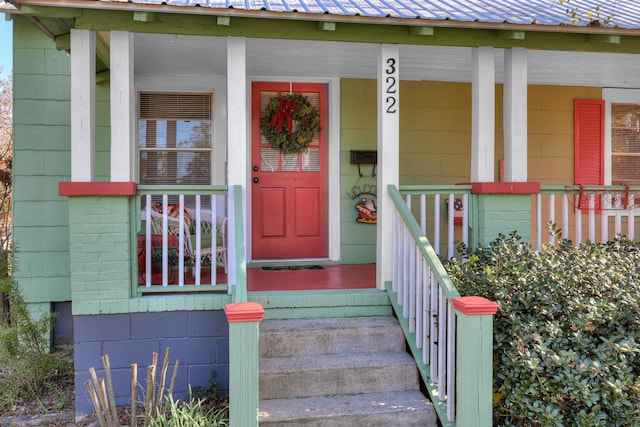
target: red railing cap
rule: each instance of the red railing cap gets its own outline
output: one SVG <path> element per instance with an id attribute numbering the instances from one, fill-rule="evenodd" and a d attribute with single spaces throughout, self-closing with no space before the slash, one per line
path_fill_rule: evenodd
<path id="1" fill-rule="evenodd" d="M 262 320 L 265 312 L 262 306 L 256 302 L 239 302 L 241 303 L 226 304 L 224 310 L 229 323 L 240 322 L 258 322 Z"/>
<path id="2" fill-rule="evenodd" d="M 471 182 L 472 190 L 470 191 L 474 194 L 536 194 L 540 192 L 540 182 Z"/>
<path id="3" fill-rule="evenodd" d="M 137 182 L 59 182 L 58 186 L 59 190 L 58 194 L 61 196 L 133 196 L 137 194 Z"/>
<path id="4" fill-rule="evenodd" d="M 466 315 L 494 315 L 497 311 L 499 307 L 499 304 L 482 297 L 476 296 L 467 296 L 465 297 L 452 298 L 452 302 L 455 310 Z"/>

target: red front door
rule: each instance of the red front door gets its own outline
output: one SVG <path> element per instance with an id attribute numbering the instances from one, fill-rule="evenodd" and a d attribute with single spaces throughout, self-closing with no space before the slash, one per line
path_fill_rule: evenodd
<path id="1" fill-rule="evenodd" d="M 328 256 L 327 193 L 327 115 L 326 98 L 327 88 L 326 84 L 280 83 L 253 83 L 252 92 L 252 163 L 251 167 L 252 189 L 252 257 L 257 260 L 263 259 L 324 258 Z M 306 151 L 292 154 L 285 154 L 271 146 L 260 130 L 260 120 L 271 98 L 291 92 L 303 94 L 318 110 L 320 121 L 320 131 Z"/>

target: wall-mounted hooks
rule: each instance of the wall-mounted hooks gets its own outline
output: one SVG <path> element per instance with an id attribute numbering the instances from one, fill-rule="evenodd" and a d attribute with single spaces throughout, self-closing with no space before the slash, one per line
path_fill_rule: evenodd
<path id="1" fill-rule="evenodd" d="M 371 184 L 365 184 L 368 177 L 363 174 L 361 167 L 362 164 L 368 164 L 372 165 L 372 170 L 371 177 L 376 178 L 377 156 L 377 151 L 360 151 L 352 150 L 350 153 L 350 160 L 351 164 L 356 164 L 358 167 L 358 178 L 355 184 L 349 192 L 347 193 L 350 198 L 354 199 L 362 195 L 367 195 L 377 197 L 377 186 L 375 183 Z M 358 185 L 363 177 L 365 178 L 363 186 Z"/>
<path id="2" fill-rule="evenodd" d="M 361 168 L 361 164 L 371 164 L 373 165 L 371 177 L 376 177 L 377 157 L 377 151 L 373 150 L 366 151 L 360 150 L 352 150 L 350 153 L 351 164 L 358 164 L 358 173 L 359 177 L 364 177 Z"/>

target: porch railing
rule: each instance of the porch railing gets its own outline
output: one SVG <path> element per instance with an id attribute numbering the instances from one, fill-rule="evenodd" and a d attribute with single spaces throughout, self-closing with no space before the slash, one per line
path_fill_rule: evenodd
<path id="1" fill-rule="evenodd" d="M 225 291 L 232 294 L 234 284 L 237 292 L 246 294 L 246 265 L 244 261 L 244 238 L 241 191 L 240 187 L 212 186 L 138 186 L 139 198 L 134 224 L 138 224 L 136 236 L 138 253 L 137 281 L 134 285 L 136 292 L 141 294 L 183 291 Z"/>
<path id="2" fill-rule="evenodd" d="M 429 186 L 400 186 L 400 192 L 404 198 L 406 204 L 419 224 L 423 235 L 428 236 L 436 254 L 448 259 L 455 255 L 455 247 L 457 243 L 461 242 L 469 246 L 469 218 L 470 206 L 472 202 L 470 185 L 461 185 L 439 186 L 431 185 Z"/>
<path id="3" fill-rule="evenodd" d="M 640 219 L 640 187 L 618 186 L 542 186 L 540 193 L 532 196 L 532 211 L 533 217 L 531 238 L 533 246 L 540 250 L 543 244 L 555 245 L 558 237 L 571 240 L 576 244 L 581 244 L 588 240 L 592 242 L 605 242 L 620 234 L 626 234 L 631 241 L 636 239 L 636 224 Z M 549 232 L 548 223 L 554 223 L 558 235 Z"/>
<path id="4" fill-rule="evenodd" d="M 474 425 L 491 426 L 491 374 L 486 375 L 491 369 L 492 327 L 482 329 L 482 347 L 487 354 L 481 354 L 479 347 L 476 354 L 465 354 L 456 356 L 456 342 L 462 336 L 474 336 L 476 331 L 471 331 L 466 321 L 466 330 L 456 328 L 457 316 L 454 304 L 462 299 L 444 268 L 436 251 L 417 222 L 411 210 L 410 199 L 404 198 L 395 186 L 389 186 L 388 190 L 394 204 L 394 244 L 393 282 L 387 285 L 387 290 L 425 384 L 443 426 L 455 426 L 457 413 L 466 420 L 474 419 Z M 474 402 L 462 402 L 462 412 L 456 403 L 457 375 L 465 379 L 476 375 L 472 388 L 468 383 L 463 384 L 464 394 L 473 396 Z M 467 367 L 474 365 L 477 370 L 479 363 L 483 373 L 473 372 Z M 479 410 L 478 401 L 487 403 Z M 468 219 L 463 219 L 464 228 Z M 475 359 L 473 363 L 468 363 L 469 359 Z M 448 200 L 454 200 L 451 195 Z M 463 217 L 468 218 L 468 212 Z M 481 412 L 485 415 L 477 416 Z"/>

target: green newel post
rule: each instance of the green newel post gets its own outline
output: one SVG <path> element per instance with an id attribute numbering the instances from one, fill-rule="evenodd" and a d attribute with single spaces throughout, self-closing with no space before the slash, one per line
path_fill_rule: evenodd
<path id="1" fill-rule="evenodd" d="M 258 404 L 259 400 L 258 377 L 259 343 L 259 323 L 264 315 L 264 308 L 259 304 L 251 301 L 225 305 L 225 311 L 229 324 L 230 411 L 230 427 L 258 427 Z"/>
<path id="2" fill-rule="evenodd" d="M 499 307 L 496 303 L 481 297 L 473 296 L 454 298 L 452 302 L 457 315 L 456 358 L 456 425 L 463 427 L 488 427 L 492 426 L 493 335 L 493 316 Z"/>

